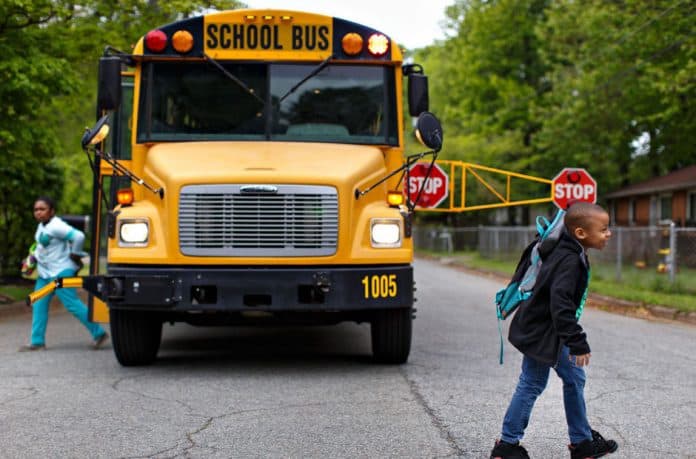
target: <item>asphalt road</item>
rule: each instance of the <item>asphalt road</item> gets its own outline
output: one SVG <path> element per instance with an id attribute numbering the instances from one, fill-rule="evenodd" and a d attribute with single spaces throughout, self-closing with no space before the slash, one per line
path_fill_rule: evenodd
<path id="1" fill-rule="evenodd" d="M 337 327 L 256 329 L 252 328 L 195 328 L 181 324 L 166 326 L 159 360 L 152 367 L 120 368 L 110 349 L 91 351 L 87 332 L 65 311 L 52 312 L 47 337 L 49 350 L 17 354 L 16 349 L 26 341 L 30 324 L 29 314 L 0 316 L 0 458 L 233 457 L 456 457 L 487 458 L 517 378 L 521 356 L 507 343 L 504 366 L 498 364 L 499 339 L 492 298 L 501 281 L 468 274 L 428 260 L 416 261 L 418 319 L 414 324 L 414 343 L 408 365 L 383 367 L 370 362 L 369 326 L 344 323 Z M 620 443 L 619 451 L 611 458 L 696 457 L 692 439 L 696 436 L 696 326 L 651 322 L 588 309 L 582 317 L 593 351 L 586 393 L 591 426 Z M 524 443 L 533 458 L 569 457 L 560 383 L 553 374 L 547 390 L 538 401 Z"/>

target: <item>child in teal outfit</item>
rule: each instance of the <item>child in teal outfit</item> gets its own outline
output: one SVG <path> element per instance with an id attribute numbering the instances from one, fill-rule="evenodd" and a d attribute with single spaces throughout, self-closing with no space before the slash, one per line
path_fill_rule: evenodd
<path id="1" fill-rule="evenodd" d="M 38 223 L 35 235 L 36 247 L 33 253 L 37 264 L 38 276 L 35 286 L 36 291 L 60 277 L 71 277 L 75 275 L 82 265 L 81 260 L 83 243 L 85 238 L 84 233 L 71 226 L 55 215 L 55 206 L 53 200 L 47 197 L 40 197 L 34 202 L 33 214 Z M 33 306 L 32 326 L 30 344 L 22 347 L 18 351 L 32 351 L 45 349 L 45 335 L 47 326 L 49 305 L 55 293 L 68 311 L 72 314 L 87 328 L 93 339 L 93 348 L 98 349 L 108 338 L 108 333 L 98 324 L 89 322 L 87 306 L 79 299 L 75 288 L 62 288 L 38 300 Z"/>

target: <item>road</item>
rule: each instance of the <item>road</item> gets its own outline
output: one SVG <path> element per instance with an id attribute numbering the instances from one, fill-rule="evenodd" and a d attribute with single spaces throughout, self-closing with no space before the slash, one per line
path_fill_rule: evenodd
<path id="1" fill-rule="evenodd" d="M 87 334 L 76 320 L 62 310 L 51 314 L 47 338 L 49 350 L 17 354 L 16 349 L 25 342 L 31 322 L 28 314 L 0 317 L 0 456 L 4 458 L 134 458 L 327 457 L 488 458 L 519 371 L 520 355 L 507 343 L 504 366 L 498 364 L 499 339 L 492 298 L 501 281 L 468 274 L 429 260 L 416 261 L 418 319 L 414 324 L 414 343 L 408 365 L 382 366 L 371 363 L 368 325 L 343 324 L 337 327 L 257 329 L 249 328 L 196 328 L 181 324 L 166 326 L 158 363 L 146 368 L 120 368 L 110 349 L 91 351 Z M 618 441 L 621 449 L 611 458 L 696 457 L 692 441 L 696 434 L 696 326 L 651 322 L 588 309 L 582 319 L 594 351 L 586 391 L 590 422 L 595 429 Z M 547 390 L 538 401 L 524 443 L 533 458 L 568 457 L 560 381 L 553 374 Z"/>

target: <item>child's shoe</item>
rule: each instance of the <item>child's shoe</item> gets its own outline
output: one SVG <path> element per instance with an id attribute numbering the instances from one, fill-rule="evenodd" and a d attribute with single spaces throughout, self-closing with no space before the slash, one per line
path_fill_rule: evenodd
<path id="1" fill-rule="evenodd" d="M 43 344 L 28 344 L 30 345 L 25 345 L 21 346 L 18 350 L 18 352 L 26 352 L 41 351 L 46 349 L 46 346 Z"/>
<path id="2" fill-rule="evenodd" d="M 108 333 L 104 332 L 103 334 L 96 338 L 93 342 L 93 349 L 96 350 L 100 349 L 108 339 L 109 337 Z"/>
<path id="3" fill-rule="evenodd" d="M 520 445 L 519 443 L 515 444 L 511 444 L 506 442 L 502 440 L 497 440 L 495 446 L 491 452 L 490 459 L 529 459 L 529 456 L 525 448 Z"/>
<path id="4" fill-rule="evenodd" d="M 592 440 L 585 440 L 577 444 L 570 444 L 569 449 L 571 453 L 571 459 L 599 458 L 607 454 L 615 452 L 618 448 L 618 444 L 613 440 L 606 440 L 596 431 L 592 429 Z"/>

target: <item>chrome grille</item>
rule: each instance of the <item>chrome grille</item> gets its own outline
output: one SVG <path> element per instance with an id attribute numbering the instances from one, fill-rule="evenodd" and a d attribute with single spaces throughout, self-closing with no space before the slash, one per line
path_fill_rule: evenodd
<path id="1" fill-rule="evenodd" d="M 332 255 L 336 252 L 338 232 L 338 198 L 336 189 L 328 186 L 278 185 L 269 186 L 239 185 L 190 185 L 182 188 L 179 203 L 179 242 L 182 253 L 186 255 L 205 256 L 264 256 L 283 257 Z"/>

